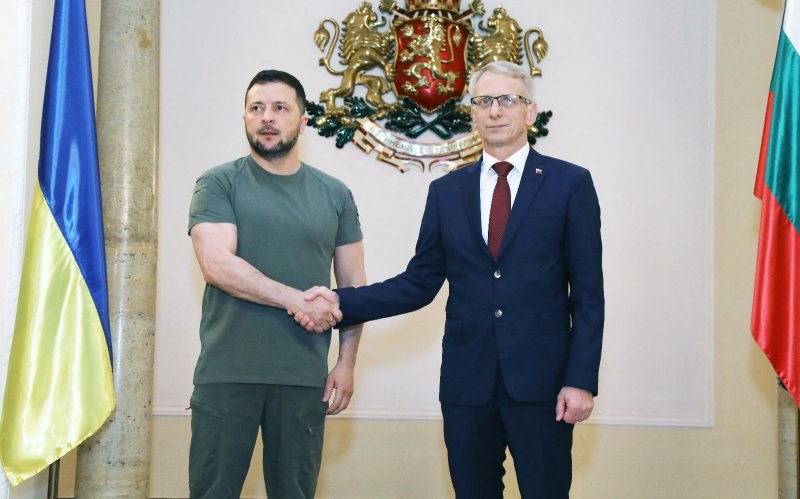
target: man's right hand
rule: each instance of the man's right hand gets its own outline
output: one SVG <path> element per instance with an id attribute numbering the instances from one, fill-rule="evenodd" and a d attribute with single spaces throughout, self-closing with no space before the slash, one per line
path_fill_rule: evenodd
<path id="1" fill-rule="evenodd" d="M 310 332 L 315 332 L 320 333 L 332 327 L 342 319 L 342 314 L 339 308 L 339 299 L 338 294 L 326 287 L 322 286 L 316 286 L 306 291 L 304 299 L 306 305 L 295 310 L 287 310 L 288 314 L 294 317 L 296 322 Z"/>

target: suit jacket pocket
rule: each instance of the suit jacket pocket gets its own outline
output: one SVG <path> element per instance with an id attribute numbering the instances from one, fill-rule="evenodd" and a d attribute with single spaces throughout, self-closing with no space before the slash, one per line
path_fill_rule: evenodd
<path id="1" fill-rule="evenodd" d="M 462 322 L 461 320 L 455 320 L 447 319 L 445 323 L 443 343 L 448 343 L 453 345 L 462 344 L 466 341 L 463 331 Z"/>
<path id="2" fill-rule="evenodd" d="M 460 320 L 446 319 L 444 331 L 445 336 L 459 336 L 463 334 L 462 321 Z"/>
<path id="3" fill-rule="evenodd" d="M 537 218 L 556 217 L 560 216 L 559 210 L 551 208 L 538 208 L 536 209 L 531 209 L 525 214 L 525 218 Z"/>
<path id="4" fill-rule="evenodd" d="M 538 329 L 542 331 L 553 332 L 568 332 L 570 328 L 569 314 L 564 310 L 546 310 L 538 312 L 537 317 Z"/>
<path id="5" fill-rule="evenodd" d="M 560 245 L 554 244 L 562 240 L 565 226 L 564 212 L 554 209 L 533 209 L 527 213 L 522 223 L 521 229 L 522 233 L 526 235 L 528 241 L 535 241 L 535 247 L 545 250 L 555 250 L 560 251 Z"/>

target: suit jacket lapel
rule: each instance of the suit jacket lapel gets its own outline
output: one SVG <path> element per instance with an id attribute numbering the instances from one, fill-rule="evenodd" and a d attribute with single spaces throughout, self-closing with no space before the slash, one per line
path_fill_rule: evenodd
<path id="1" fill-rule="evenodd" d="M 469 229 L 472 237 L 476 238 L 479 247 L 483 248 L 483 252 L 490 258 L 492 258 L 487 245 L 483 238 L 481 222 L 480 187 L 480 179 L 482 159 L 470 166 L 466 167 L 467 170 L 464 181 L 464 192 L 466 203 L 465 207 Z"/>
<path id="2" fill-rule="evenodd" d="M 542 158 L 537 152 L 531 149 L 529 153 L 518 190 L 514 200 L 508 223 L 504 232 L 503 239 L 498 257 L 499 258 L 519 227 L 548 172 L 544 169 L 539 169 L 537 174 L 537 168 L 541 166 Z"/>

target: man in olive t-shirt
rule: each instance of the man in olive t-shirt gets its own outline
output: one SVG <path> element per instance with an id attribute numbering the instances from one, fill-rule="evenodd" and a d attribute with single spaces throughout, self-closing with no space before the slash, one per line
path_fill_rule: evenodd
<path id="1" fill-rule="evenodd" d="M 290 74 L 268 69 L 257 74 L 247 89 L 244 123 L 252 154 L 208 170 L 197 180 L 190 209 L 189 232 L 206 283 L 200 328 L 201 350 L 194 376 L 189 481 L 191 497 L 240 497 L 258 431 L 261 427 L 264 449 L 264 477 L 268 496 L 282 498 L 313 498 L 320 466 L 325 415 L 338 413 L 348 405 L 353 389 L 353 371 L 361 327 L 341 330 L 338 364 L 328 374 L 327 361 L 331 326 L 342 317 L 338 309 L 323 299 L 307 302 L 302 291 L 317 285 L 329 285 L 332 262 L 338 285 L 357 286 L 365 284 L 362 235 L 353 198 L 344 183 L 300 161 L 296 141 L 305 128 L 305 95 L 301 84 Z M 328 330 L 324 335 L 303 333 L 285 311 L 301 309 L 315 316 L 319 331 Z"/>

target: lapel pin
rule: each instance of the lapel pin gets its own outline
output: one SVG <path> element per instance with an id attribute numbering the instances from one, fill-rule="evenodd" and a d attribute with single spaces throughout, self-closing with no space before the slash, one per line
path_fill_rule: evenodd
<path id="1" fill-rule="evenodd" d="M 535 170 L 535 174 L 538 175 L 542 175 L 542 173 L 543 173 L 541 169 L 537 168 Z"/>

